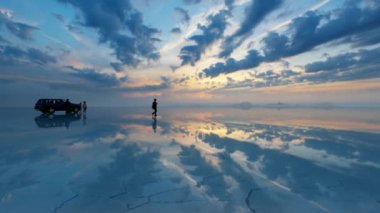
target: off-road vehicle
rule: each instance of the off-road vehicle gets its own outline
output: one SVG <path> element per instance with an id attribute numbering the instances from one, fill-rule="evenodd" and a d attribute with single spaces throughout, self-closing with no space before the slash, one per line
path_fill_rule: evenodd
<path id="1" fill-rule="evenodd" d="M 67 99 L 39 99 L 36 103 L 34 109 L 39 111 L 45 114 L 54 114 L 55 111 L 64 111 L 67 113 L 79 113 L 81 110 L 81 105 L 72 103 Z"/>

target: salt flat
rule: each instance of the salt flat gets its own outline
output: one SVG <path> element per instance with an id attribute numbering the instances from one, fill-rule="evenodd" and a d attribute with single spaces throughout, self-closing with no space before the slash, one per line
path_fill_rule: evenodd
<path id="1" fill-rule="evenodd" d="M 221 108 L 181 109 L 167 108 L 160 111 L 156 121 L 151 118 L 149 109 L 119 108 L 90 108 L 86 114 L 67 116 L 63 114 L 43 117 L 32 109 L 2 109 L 0 125 L 0 212 L 193 212 L 380 212 L 380 111 L 368 109 L 333 109 L 329 110 L 307 109 L 254 109 L 246 110 Z"/>

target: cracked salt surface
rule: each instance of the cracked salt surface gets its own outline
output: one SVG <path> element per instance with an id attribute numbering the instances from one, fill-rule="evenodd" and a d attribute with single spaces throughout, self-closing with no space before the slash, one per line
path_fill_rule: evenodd
<path id="1" fill-rule="evenodd" d="M 308 119 L 306 126 L 301 115 L 291 110 L 273 111 L 269 110 L 205 109 L 162 109 L 157 121 L 153 122 L 145 109 L 117 109 L 93 108 L 84 116 L 75 117 L 62 115 L 41 118 L 38 113 L 25 109 L 5 109 L 1 111 L 0 138 L 0 212 L 112 212 L 288 212 L 347 212 L 378 212 L 380 192 L 380 143 L 380 113 L 366 110 L 307 111 Z M 323 126 L 328 120 L 334 120 L 334 126 Z"/>

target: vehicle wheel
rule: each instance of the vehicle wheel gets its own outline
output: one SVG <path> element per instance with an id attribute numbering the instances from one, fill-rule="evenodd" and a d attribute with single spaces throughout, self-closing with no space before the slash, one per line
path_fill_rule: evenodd
<path id="1" fill-rule="evenodd" d="M 48 112 L 51 114 L 54 114 L 55 110 L 53 108 L 49 108 Z"/>

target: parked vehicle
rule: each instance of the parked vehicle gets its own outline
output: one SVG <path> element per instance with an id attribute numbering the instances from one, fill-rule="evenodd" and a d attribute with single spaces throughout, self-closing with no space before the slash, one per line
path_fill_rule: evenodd
<path id="1" fill-rule="evenodd" d="M 62 99 L 39 99 L 36 103 L 34 109 L 39 111 L 45 114 L 54 114 L 55 111 L 64 111 L 67 113 L 79 113 L 81 110 L 81 105 L 72 103 L 67 99 L 66 100 Z"/>

